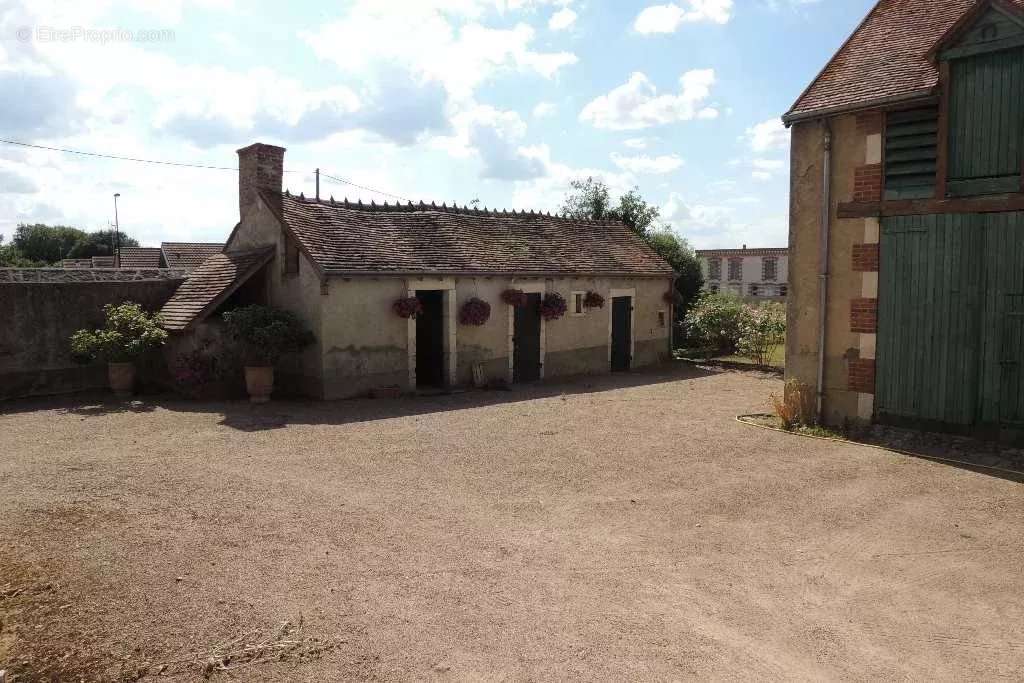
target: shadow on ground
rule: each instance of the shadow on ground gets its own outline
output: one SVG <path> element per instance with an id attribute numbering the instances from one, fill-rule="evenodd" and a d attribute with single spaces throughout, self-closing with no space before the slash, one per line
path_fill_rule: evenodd
<path id="1" fill-rule="evenodd" d="M 392 399 L 373 399 L 363 398 L 332 401 L 320 401 L 297 398 L 282 398 L 263 405 L 254 405 L 244 400 L 214 401 L 192 401 L 172 395 L 140 396 L 130 401 L 121 401 L 102 393 L 14 400 L 0 404 L 0 415 L 43 410 L 54 410 L 87 417 L 119 413 L 145 413 L 158 409 L 191 413 L 216 413 L 224 415 L 219 424 L 242 431 L 262 431 L 282 428 L 292 424 L 338 425 L 476 408 L 562 396 L 598 393 L 712 376 L 723 371 L 686 362 L 675 362 L 653 368 L 615 374 L 579 376 L 524 385 L 513 385 L 505 389 L 462 390 L 426 395 L 413 395 Z"/>

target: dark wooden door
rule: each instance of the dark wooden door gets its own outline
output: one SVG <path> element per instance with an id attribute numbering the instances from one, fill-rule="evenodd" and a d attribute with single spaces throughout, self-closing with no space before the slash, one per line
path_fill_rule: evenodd
<path id="1" fill-rule="evenodd" d="M 527 294 L 527 304 L 516 308 L 514 313 L 513 354 L 514 382 L 528 382 L 540 379 L 541 371 L 540 339 L 541 333 L 541 319 L 540 312 L 541 294 Z"/>
<path id="2" fill-rule="evenodd" d="M 611 367 L 612 371 L 624 371 L 629 370 L 631 365 L 632 315 L 632 297 L 615 297 L 612 301 L 612 334 Z"/>
<path id="3" fill-rule="evenodd" d="M 418 387 L 439 387 L 444 385 L 444 337 L 443 292 L 435 290 L 417 291 L 417 298 L 422 302 L 423 312 L 416 317 L 416 383 Z"/>

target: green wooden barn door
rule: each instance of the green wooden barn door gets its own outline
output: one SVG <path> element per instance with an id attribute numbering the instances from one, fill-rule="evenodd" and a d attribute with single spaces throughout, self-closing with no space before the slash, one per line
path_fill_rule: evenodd
<path id="1" fill-rule="evenodd" d="M 951 60 L 951 83 L 949 107 L 949 172 L 948 195 L 958 196 L 1019 191 L 1021 186 L 1022 160 L 1024 156 L 1024 48 L 992 52 Z"/>
<path id="2" fill-rule="evenodd" d="M 899 216 L 883 219 L 881 235 L 881 262 L 879 288 L 879 314 L 876 367 L 876 410 L 881 420 L 930 422 L 967 427 L 975 422 L 979 363 L 982 267 L 982 217 L 974 215 Z"/>
<path id="3" fill-rule="evenodd" d="M 982 422 L 989 424 L 999 423 L 1008 428 L 1019 428 L 1024 421 L 1024 213 L 1009 213 L 989 214 L 985 215 L 986 275 L 985 318 L 981 331 L 984 340 L 980 404 Z"/>

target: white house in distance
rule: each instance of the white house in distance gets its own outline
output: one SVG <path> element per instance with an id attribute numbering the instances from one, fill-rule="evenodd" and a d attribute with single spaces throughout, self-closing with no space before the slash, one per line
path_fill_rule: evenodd
<path id="1" fill-rule="evenodd" d="M 764 248 L 748 249 L 744 244 L 742 249 L 716 249 L 696 251 L 704 279 L 703 291 L 730 293 L 748 300 L 763 299 L 783 300 L 788 295 L 788 248 Z"/>

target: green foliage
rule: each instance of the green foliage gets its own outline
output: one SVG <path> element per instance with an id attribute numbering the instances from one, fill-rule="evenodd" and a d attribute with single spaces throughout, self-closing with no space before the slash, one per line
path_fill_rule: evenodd
<path id="1" fill-rule="evenodd" d="M 26 261 L 48 264 L 59 262 L 62 258 L 66 258 L 68 253 L 77 242 L 86 236 L 85 232 L 79 229 L 67 226 L 52 226 L 44 224 L 18 224 L 11 244 Z"/>
<path id="2" fill-rule="evenodd" d="M 698 299 L 685 316 L 684 323 L 689 339 L 701 348 L 709 359 L 717 355 L 730 355 L 736 352 L 748 309 L 738 298 L 724 294 L 706 294 Z"/>
<path id="3" fill-rule="evenodd" d="M 315 337 L 293 313 L 255 304 L 236 309 L 225 313 L 223 317 L 229 333 L 239 345 L 246 365 L 253 366 L 273 366 L 284 353 L 297 352 L 315 342 Z"/>
<path id="4" fill-rule="evenodd" d="M 122 232 L 116 237 L 113 230 L 100 230 L 83 235 L 71 248 L 66 257 L 70 258 L 81 259 L 97 256 L 109 256 L 114 254 L 113 245 L 119 241 L 120 247 L 139 247 L 138 241 Z"/>
<path id="5" fill-rule="evenodd" d="M 3 245 L 4 239 L 4 235 L 0 234 L 0 268 L 24 268 L 39 267 L 47 265 L 45 263 L 33 261 L 27 258 L 12 244 Z"/>
<path id="6" fill-rule="evenodd" d="M 680 274 L 675 284 L 678 297 L 676 309 L 676 320 L 680 323 L 700 292 L 703 282 L 700 265 L 695 253 L 686 240 L 676 235 L 669 225 L 660 223 L 660 210 L 643 199 L 637 187 L 623 195 L 613 204 L 609 188 L 602 180 L 589 177 L 585 180 L 576 179 L 570 183 L 571 190 L 564 199 L 561 212 L 572 218 L 599 220 L 620 220 L 645 241 Z"/>
<path id="7" fill-rule="evenodd" d="M 82 329 L 74 333 L 70 339 L 72 357 L 79 362 L 87 363 L 98 359 L 110 362 L 129 362 L 142 355 L 146 350 L 162 346 L 167 339 L 167 332 L 159 327 L 159 316 L 147 314 L 139 304 L 132 302 L 125 302 L 117 305 L 108 304 L 104 307 L 105 323 L 104 328 L 92 330 Z"/>
<path id="8" fill-rule="evenodd" d="M 741 321 L 737 349 L 740 354 L 749 358 L 758 365 L 767 366 L 779 345 L 785 340 L 786 326 L 785 306 L 775 302 L 766 302 L 758 306 L 747 306 Z"/>

